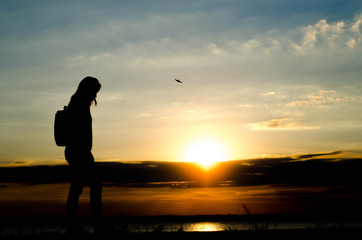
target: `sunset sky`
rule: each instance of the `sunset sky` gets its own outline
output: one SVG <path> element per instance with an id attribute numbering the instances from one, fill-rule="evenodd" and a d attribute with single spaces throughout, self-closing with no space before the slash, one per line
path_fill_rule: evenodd
<path id="1" fill-rule="evenodd" d="M 265 156 L 326 152 L 340 150 L 360 154 L 362 139 L 361 82 L 362 22 L 362 2 L 357 0 L 298 0 L 156 1 L 0 1 L 0 36 L 0 83 L 0 163 L 45 163 L 63 161 L 63 149 L 56 146 L 53 137 L 54 112 L 67 104 L 81 79 L 89 75 L 99 79 L 103 87 L 98 95 L 98 107 L 92 109 L 94 132 L 94 154 L 97 160 L 152 160 L 185 161 L 186 149 L 205 140 L 215 142 L 224 149 L 224 159 L 229 160 Z M 175 82 L 175 78 L 183 80 L 182 84 Z"/>
<path id="2" fill-rule="evenodd" d="M 101 162 L 107 170 L 103 196 L 105 210 L 109 215 L 206 214 L 246 214 L 240 204 L 244 203 L 255 213 L 296 212 L 313 211 L 322 207 L 323 211 L 361 212 L 362 191 L 356 184 L 360 179 L 362 144 L 362 0 L 155 0 L 49 1 L 1 0 L 0 5 L 0 207 L 1 216 L 21 214 L 63 214 L 68 185 L 64 168 L 64 148 L 56 146 L 53 136 L 54 113 L 66 106 L 81 80 L 88 75 L 98 78 L 102 86 L 97 98 L 98 106 L 91 109 L 93 118 L 93 153 L 97 162 Z M 202 162 L 202 168 L 192 165 L 184 166 L 185 162 Z M 88 201 L 86 193 L 81 200 L 81 205 Z M 53 168 L 38 165 L 57 165 Z M 217 161 L 226 161 L 218 166 Z"/>

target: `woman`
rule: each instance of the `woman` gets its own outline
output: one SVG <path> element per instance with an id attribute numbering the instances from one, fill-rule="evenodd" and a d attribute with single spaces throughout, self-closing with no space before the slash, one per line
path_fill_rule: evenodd
<path id="1" fill-rule="evenodd" d="M 90 107 L 93 103 L 97 106 L 96 96 L 101 87 L 101 85 L 97 79 L 92 77 L 85 77 L 80 83 L 77 90 L 69 102 L 68 108 L 70 115 L 70 135 L 68 143 L 65 149 L 65 157 L 70 167 L 71 175 L 71 182 L 66 207 L 66 214 L 71 228 L 76 226 L 75 218 L 77 214 L 77 209 L 80 195 L 82 194 L 83 186 L 89 185 L 90 189 L 90 198 L 91 212 L 93 217 L 100 219 L 102 215 L 102 184 L 96 171 L 94 160 L 91 150 L 92 148 L 92 119 L 90 111 Z"/>

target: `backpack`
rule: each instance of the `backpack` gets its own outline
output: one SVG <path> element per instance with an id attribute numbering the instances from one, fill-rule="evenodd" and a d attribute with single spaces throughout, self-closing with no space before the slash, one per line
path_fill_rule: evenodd
<path id="1" fill-rule="evenodd" d="M 70 131 L 69 126 L 69 116 L 70 114 L 67 106 L 64 106 L 63 110 L 58 110 L 55 115 L 54 128 L 54 135 L 55 141 L 57 146 L 66 146 L 68 141 L 69 131 Z"/>

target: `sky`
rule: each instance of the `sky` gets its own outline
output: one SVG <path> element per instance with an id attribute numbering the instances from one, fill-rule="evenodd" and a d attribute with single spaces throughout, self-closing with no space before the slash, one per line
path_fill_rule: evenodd
<path id="1" fill-rule="evenodd" d="M 362 2 L 357 0 L 220 0 L 91 1 L 15 1 L 1 0 L 0 5 L 0 173 L 0 216 L 63 214 L 68 187 L 63 148 L 56 146 L 53 135 L 54 114 L 66 105 L 82 79 L 88 75 L 98 78 L 102 86 L 97 98 L 98 106 L 91 108 L 93 119 L 93 154 L 106 170 L 103 197 L 105 213 L 109 215 L 142 215 L 245 214 L 240 204 L 245 203 L 252 213 L 311 212 L 318 211 L 333 213 L 360 213 L 361 190 L 358 186 L 362 147 L 362 82 L 360 78 L 362 74 Z M 218 165 L 195 166 L 184 161 L 198 161 L 204 158 L 218 160 L 231 160 Z M 86 191 L 81 200 L 82 212 L 89 201 Z M 178 83 L 173 79 L 181 79 L 183 83 Z"/>
<path id="2" fill-rule="evenodd" d="M 121 161 L 155 160 L 168 161 L 184 161 L 186 148 L 206 139 L 216 142 L 225 149 L 225 161 L 259 157 L 339 151 L 360 154 L 362 140 L 361 81 L 362 5 L 360 1 L 319 0 L 315 1 L 279 0 L 175 1 L 62 1 L 58 2 L 40 1 L 4 1 L 0 2 L 0 69 L 1 86 L 0 91 L 0 163 L 4 165 L 56 163 L 64 162 L 63 148 L 56 146 L 53 137 L 54 113 L 66 105 L 82 78 L 93 75 L 101 82 L 102 88 L 98 95 L 98 106 L 92 108 L 94 139 L 93 151 L 96 160 Z M 182 84 L 175 82 L 175 78 L 183 80 Z"/>

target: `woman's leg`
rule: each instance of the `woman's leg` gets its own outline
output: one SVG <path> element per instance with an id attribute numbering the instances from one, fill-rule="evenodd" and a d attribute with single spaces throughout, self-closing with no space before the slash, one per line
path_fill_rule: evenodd
<path id="1" fill-rule="evenodd" d="M 93 217 L 98 218 L 102 217 L 102 182 L 100 176 L 100 170 L 94 162 L 91 167 L 89 169 L 89 176 L 90 196 L 90 200 L 91 212 Z"/>
<path id="2" fill-rule="evenodd" d="M 79 200 L 80 195 L 82 194 L 83 188 L 83 184 L 81 180 L 76 176 L 72 176 L 73 179 L 71 180 L 70 187 L 67 200 L 66 207 L 66 216 L 69 218 L 73 218 L 77 215 L 77 211 Z"/>
<path id="3" fill-rule="evenodd" d="M 77 216 L 77 211 L 79 202 L 79 198 L 83 191 L 84 182 L 82 170 L 80 166 L 77 163 L 81 157 L 78 151 L 73 150 L 66 148 L 65 151 L 65 157 L 70 167 L 70 187 L 67 199 L 66 208 L 66 219 L 67 223 L 68 231 L 72 232 L 78 230 L 78 222 L 76 218 Z"/>

